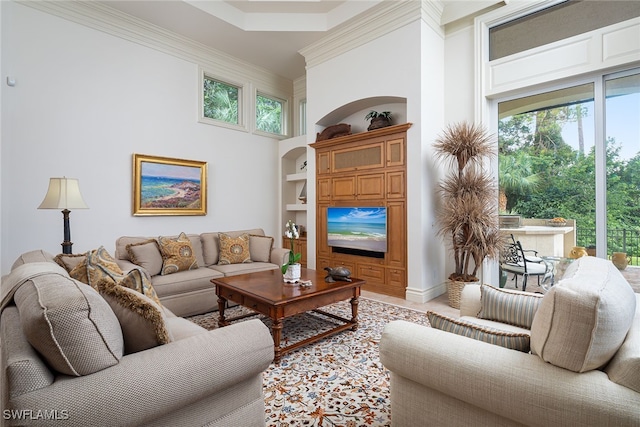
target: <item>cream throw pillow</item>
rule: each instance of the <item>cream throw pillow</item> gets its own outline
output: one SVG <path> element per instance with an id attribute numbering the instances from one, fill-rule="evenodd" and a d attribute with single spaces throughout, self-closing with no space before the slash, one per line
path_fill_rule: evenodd
<path id="1" fill-rule="evenodd" d="M 618 270 L 610 261 L 593 257 L 582 257 L 575 261 L 567 270 L 563 279 L 546 294 L 534 318 L 531 330 L 531 346 L 532 352 L 551 364 L 576 372 L 583 372 L 603 367 L 614 356 L 623 342 L 631 325 L 635 312 L 636 299 L 633 290 Z"/>
<path id="2" fill-rule="evenodd" d="M 271 251 L 273 246 L 274 241 L 273 237 L 267 236 L 249 235 L 249 249 L 251 260 L 257 262 L 270 262 Z"/>
<path id="3" fill-rule="evenodd" d="M 163 264 L 163 258 L 157 243 L 156 239 L 151 239 L 138 243 L 126 244 L 126 250 L 131 262 L 142 267 L 152 276 L 158 275 L 161 273 Z"/>

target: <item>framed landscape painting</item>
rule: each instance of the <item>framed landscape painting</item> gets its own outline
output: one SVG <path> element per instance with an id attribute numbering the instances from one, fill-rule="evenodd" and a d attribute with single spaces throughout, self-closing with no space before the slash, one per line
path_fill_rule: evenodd
<path id="1" fill-rule="evenodd" d="M 133 215 L 139 216 L 152 215 L 207 215 L 207 162 L 134 154 L 133 164 Z"/>

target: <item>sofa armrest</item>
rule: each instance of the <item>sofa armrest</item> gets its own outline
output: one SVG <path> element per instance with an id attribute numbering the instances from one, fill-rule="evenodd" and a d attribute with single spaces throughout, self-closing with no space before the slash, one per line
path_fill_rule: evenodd
<path id="1" fill-rule="evenodd" d="M 69 418 L 64 425 L 137 425 L 149 422 L 262 373 L 273 360 L 273 342 L 268 328 L 258 318 L 210 331 L 154 348 L 125 356 L 118 364 L 88 376 L 76 377 L 60 376 L 52 385 L 20 396 L 11 401 L 13 409 L 38 410 L 66 410 Z"/>
<path id="2" fill-rule="evenodd" d="M 548 364 L 535 355 L 508 349 L 439 330 L 403 321 L 393 321 L 385 326 L 380 344 L 380 358 L 385 367 L 392 372 L 392 390 L 394 386 L 393 376 L 401 376 L 436 392 L 452 397 L 472 406 L 526 425 L 628 425 L 630 420 L 637 420 L 638 393 L 610 381 L 605 373 L 597 370 L 583 373 L 577 373 Z"/>
<path id="3" fill-rule="evenodd" d="M 289 259 L 290 250 L 285 248 L 273 248 L 271 252 L 270 258 L 270 262 L 279 266 L 281 266 L 287 263 Z"/>

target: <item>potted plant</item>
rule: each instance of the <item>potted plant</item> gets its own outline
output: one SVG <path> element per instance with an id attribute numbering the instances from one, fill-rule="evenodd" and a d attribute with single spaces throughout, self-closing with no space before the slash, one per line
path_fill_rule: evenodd
<path id="1" fill-rule="evenodd" d="M 389 126 L 391 125 L 391 112 L 387 111 L 381 112 L 371 111 L 365 116 L 365 120 L 370 120 L 370 124 L 367 130 L 372 130 Z"/>
<path id="2" fill-rule="evenodd" d="M 281 269 L 285 282 L 294 282 L 301 278 L 301 266 L 298 262 L 301 258 L 301 253 L 295 253 L 294 248 L 294 240 L 299 238 L 299 233 L 298 228 L 292 220 L 288 220 L 285 226 L 285 237 L 290 239 L 290 249 L 288 262 L 282 265 Z"/>
<path id="3" fill-rule="evenodd" d="M 460 294 L 465 283 L 478 281 L 477 271 L 485 258 L 497 258 L 504 243 L 499 227 L 496 198 L 497 190 L 494 181 L 484 167 L 483 161 L 496 155 L 497 145 L 484 128 L 478 125 L 463 122 L 448 126 L 440 137 L 436 139 L 434 146 L 436 157 L 443 160 L 453 168 L 439 184 L 438 192 L 441 196 L 442 204 L 438 214 L 438 234 L 450 244 L 455 259 L 455 270 L 448 278 L 447 286 L 450 305 L 455 308 L 459 308 Z"/>

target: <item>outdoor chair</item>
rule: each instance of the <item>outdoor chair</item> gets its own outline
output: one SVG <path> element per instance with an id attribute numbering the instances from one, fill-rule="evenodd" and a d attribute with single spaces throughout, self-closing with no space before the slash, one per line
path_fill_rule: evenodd
<path id="1" fill-rule="evenodd" d="M 537 251 L 533 250 L 524 250 L 521 245 L 520 241 L 516 241 L 513 235 L 511 235 L 512 242 L 506 246 L 503 252 L 500 267 L 503 271 L 514 274 L 516 290 L 518 288 L 517 283 L 517 276 L 522 274 L 523 278 L 522 290 L 526 291 L 527 282 L 529 276 L 537 276 L 539 286 L 540 282 L 540 275 L 543 279 L 550 278 L 553 280 L 553 270 L 543 258 L 539 257 Z"/>

